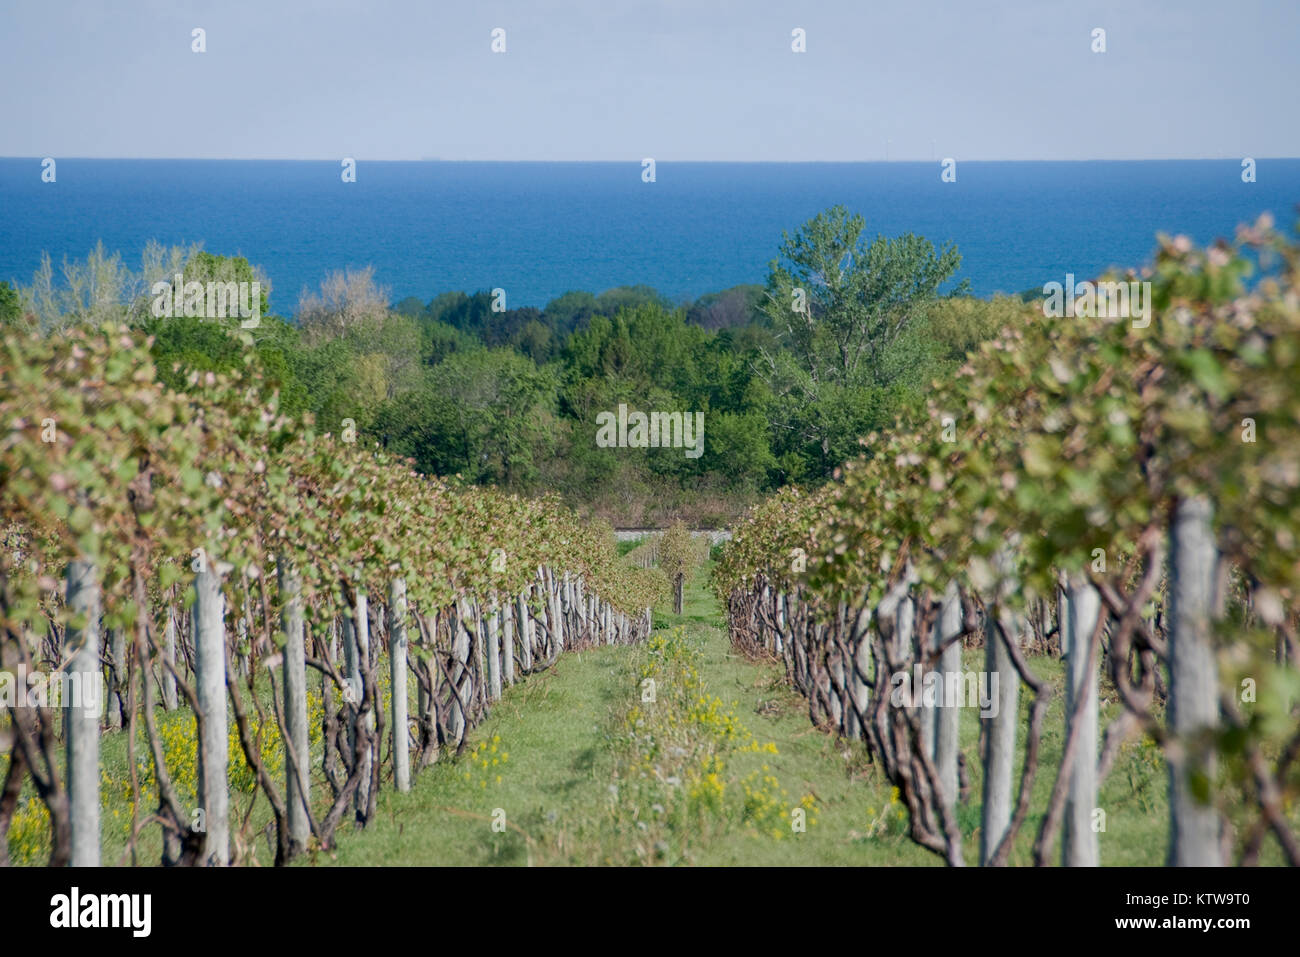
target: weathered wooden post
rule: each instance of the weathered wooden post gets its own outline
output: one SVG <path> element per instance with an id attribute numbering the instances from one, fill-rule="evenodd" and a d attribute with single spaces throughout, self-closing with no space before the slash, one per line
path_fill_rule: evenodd
<path id="1" fill-rule="evenodd" d="M 393 742 L 392 746 L 395 786 L 399 792 L 407 792 L 410 788 L 407 652 L 407 610 L 406 587 L 403 578 L 394 578 L 390 585 L 389 608 L 390 667 L 391 685 L 391 710 Z"/>
<path id="2" fill-rule="evenodd" d="M 354 660 L 353 685 L 356 705 L 360 706 L 364 692 L 364 673 L 370 672 L 370 653 L 368 599 L 366 592 L 358 586 L 353 611 L 352 631 Z M 361 772 L 360 783 L 355 793 L 354 807 L 357 821 L 364 823 L 368 812 L 371 788 L 373 741 L 375 726 L 374 710 L 380 704 L 372 700 L 371 707 L 361 721 L 371 743 L 361 756 Z"/>
<path id="3" fill-rule="evenodd" d="M 1068 787 L 1063 825 L 1062 862 L 1064 866 L 1099 866 L 1099 840 L 1091 819 L 1097 805 L 1098 771 L 1098 671 L 1096 663 L 1088 669 L 1088 660 L 1092 637 L 1097 626 L 1100 613 L 1100 596 L 1095 588 L 1081 578 L 1070 583 L 1066 616 L 1060 623 L 1063 647 L 1066 651 L 1066 691 L 1065 706 L 1067 739 L 1072 733 L 1077 737 Z M 1070 722 L 1080 699 L 1084 701 L 1076 729 Z"/>
<path id="4" fill-rule="evenodd" d="M 67 567 L 67 604 L 77 618 L 85 618 L 85 624 L 79 628 L 69 624 L 65 633 L 66 670 L 72 689 L 71 701 L 64 702 L 67 709 L 64 723 L 68 780 L 71 850 L 70 865 L 80 867 L 98 867 L 100 863 L 100 778 L 99 755 L 100 720 L 106 697 L 100 659 L 100 588 L 93 562 L 74 560 Z"/>
<path id="5" fill-rule="evenodd" d="M 531 617 L 528 601 L 530 587 L 522 590 L 517 599 L 517 610 L 519 625 L 519 634 L 521 667 L 527 672 L 531 671 L 533 666 L 534 624 Z"/>
<path id="6" fill-rule="evenodd" d="M 984 762 L 985 771 L 980 854 L 981 864 L 988 864 L 1010 826 L 1013 795 L 1013 779 L 1020 680 L 1008 644 L 1020 641 L 1019 616 L 1007 613 L 1004 599 L 1013 589 L 1011 556 L 1004 552 L 996 563 L 999 575 L 998 592 L 986 615 L 986 672 L 990 683 L 997 681 L 996 691 L 990 687 L 991 697 L 996 704 L 996 712 L 988 718 Z"/>
<path id="7" fill-rule="evenodd" d="M 226 866 L 229 861 L 229 825 L 228 736 L 226 690 L 227 654 L 224 620 L 224 602 L 218 574 L 208 566 L 195 576 L 195 664 L 198 704 L 203 717 L 200 730 L 198 764 L 202 818 L 206 836 L 202 861 L 209 866 Z"/>
<path id="8" fill-rule="evenodd" d="M 285 559 L 278 562 L 278 585 L 283 599 L 282 626 L 285 641 L 282 656 L 283 701 L 287 733 L 299 766 L 295 768 L 289 760 L 285 761 L 287 813 L 292 851 L 296 853 L 305 848 L 311 835 L 311 826 L 307 808 L 310 802 L 309 737 L 306 686 L 305 639 L 300 580 L 288 568 Z"/>
<path id="9" fill-rule="evenodd" d="M 502 666 L 504 683 L 507 687 L 515 682 L 515 644 L 514 639 L 515 603 L 508 594 L 502 604 L 501 610 L 502 616 Z"/>
<path id="10" fill-rule="evenodd" d="M 488 691 L 490 701 L 494 702 L 500 699 L 502 691 L 500 640 L 500 612 L 495 592 L 490 598 L 490 605 L 486 624 L 487 628 L 487 641 Z"/>
<path id="11" fill-rule="evenodd" d="M 1212 507 L 1203 497 L 1181 500 L 1176 507 L 1172 530 L 1169 658 L 1170 682 L 1169 721 L 1175 740 L 1167 753 L 1171 818 L 1170 864 L 1174 866 L 1223 866 L 1219 816 L 1212 803 L 1198 801 L 1192 782 L 1193 775 L 1213 782 L 1216 756 L 1208 747 L 1198 752 L 1195 739 L 1210 735 L 1218 724 L 1219 706 L 1218 671 L 1212 637 L 1211 612 L 1217 550 L 1211 525 Z"/>
<path id="12" fill-rule="evenodd" d="M 958 768 L 960 719 L 962 704 L 957 694 L 948 695 L 948 689 L 960 689 L 962 685 L 961 641 L 951 642 L 940 654 L 939 669 L 945 691 L 937 717 L 935 752 L 942 790 L 942 802 L 955 813 L 959 784 Z M 955 581 L 950 582 L 945 592 L 940 614 L 939 643 L 948 641 L 961 633 L 963 622 L 963 613 L 959 589 Z"/>

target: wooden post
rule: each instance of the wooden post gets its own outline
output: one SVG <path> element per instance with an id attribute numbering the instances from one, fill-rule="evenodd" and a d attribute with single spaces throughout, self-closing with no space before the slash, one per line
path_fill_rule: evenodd
<path id="1" fill-rule="evenodd" d="M 491 597 L 487 623 L 487 640 L 488 690 L 490 700 L 494 702 L 500 699 L 502 691 L 500 635 L 500 611 L 495 593 Z"/>
<path id="2" fill-rule="evenodd" d="M 162 675 L 162 686 L 164 709 L 169 712 L 178 709 L 178 694 L 175 676 L 173 672 L 176 667 L 176 654 L 177 628 L 175 608 L 169 604 L 168 609 L 168 616 L 164 634 L 164 665 Z"/>
<path id="3" fill-rule="evenodd" d="M 295 769 L 289 761 L 285 760 L 287 813 L 292 851 L 296 853 L 306 847 L 312 833 L 307 809 L 310 801 L 309 736 L 306 687 L 305 640 L 300 580 L 287 568 L 287 562 L 282 558 L 278 564 L 278 585 L 283 599 L 282 626 L 285 640 L 282 659 L 283 701 L 286 730 L 297 760 L 301 766 Z M 308 783 L 308 790 L 301 787 L 304 780 Z"/>
<path id="4" fill-rule="evenodd" d="M 936 759 L 938 716 L 938 710 L 942 703 L 942 676 L 928 660 L 938 640 L 941 630 L 941 622 L 933 625 L 927 642 L 922 643 L 918 634 L 915 638 L 914 642 L 918 663 L 921 663 L 922 687 L 916 690 L 919 694 L 921 742 L 926 755 L 932 760 Z M 939 699 L 927 704 L 924 690 L 927 682 L 933 682 L 936 676 L 939 680 Z"/>
<path id="5" fill-rule="evenodd" d="M 525 588 L 519 595 L 517 599 L 517 613 L 519 625 L 519 637 L 521 666 L 526 672 L 531 671 L 533 664 L 533 639 L 534 630 L 528 603 L 529 588 Z"/>
<path id="6" fill-rule="evenodd" d="M 1190 778 L 1195 774 L 1214 782 L 1215 761 L 1213 751 L 1195 752 L 1192 739 L 1210 734 L 1218 724 L 1219 704 L 1218 672 L 1210 625 L 1217 549 L 1211 525 L 1212 507 L 1203 497 L 1182 500 L 1176 507 L 1172 530 L 1169 657 L 1170 684 L 1169 721 L 1175 740 L 1167 753 L 1171 818 L 1171 838 L 1169 862 L 1172 866 L 1223 866 L 1219 816 L 1212 803 L 1202 804 L 1197 798 Z"/>
<path id="7" fill-rule="evenodd" d="M 554 574 L 547 570 L 547 594 L 550 613 L 549 627 L 551 631 L 551 649 L 550 656 L 553 660 L 563 651 L 564 641 L 564 626 L 560 606 L 560 596 L 559 589 Z"/>
<path id="8" fill-rule="evenodd" d="M 1019 626 L 1015 616 L 1006 616 L 1009 633 L 1004 636 L 997 620 L 1004 609 L 1000 599 L 1010 586 L 1007 577 L 1011 563 L 1009 555 L 1003 554 L 997 563 L 1002 579 L 999 583 L 1000 594 L 989 606 L 986 618 L 986 672 L 990 683 L 997 681 L 996 691 L 990 688 L 991 696 L 996 705 L 996 713 L 984 720 L 988 721 L 984 759 L 985 776 L 984 780 L 980 856 L 981 864 L 987 864 L 1010 826 L 1013 795 L 1013 779 L 1020 679 L 1007 644 L 1020 641 Z"/>
<path id="9" fill-rule="evenodd" d="M 100 589 L 94 565 L 87 561 L 71 561 L 67 569 L 67 604 L 76 616 L 85 618 L 85 626 L 77 629 L 70 624 L 64 633 L 66 668 L 72 690 L 72 699 L 64 703 L 67 709 L 64 722 L 67 766 L 71 849 L 70 865 L 80 867 L 98 867 L 100 863 L 100 781 L 99 752 L 100 722 L 106 695 L 100 660 Z"/>
<path id="10" fill-rule="evenodd" d="M 509 595 L 502 603 L 502 658 L 503 680 L 505 687 L 515 683 L 515 656 L 514 625 L 516 610 L 515 603 Z"/>
<path id="11" fill-rule="evenodd" d="M 392 746 L 395 786 L 399 792 L 407 792 L 410 788 L 407 652 L 407 610 L 406 587 L 403 578 L 394 578 L 390 585 L 389 608 L 390 667 L 391 679 L 391 711 L 393 742 Z"/>
<path id="12" fill-rule="evenodd" d="M 776 630 L 773 640 L 773 650 L 775 654 L 780 655 L 784 654 L 784 633 L 786 629 L 786 619 L 787 599 L 784 591 L 776 593 Z"/>
<path id="13" fill-rule="evenodd" d="M 370 671 L 370 654 L 368 600 L 366 592 L 359 587 L 356 592 L 356 602 L 353 611 L 353 637 L 355 660 L 354 689 L 356 704 L 360 705 L 363 695 L 363 672 Z M 357 821 L 365 822 L 368 811 L 370 798 L 373 748 L 373 742 L 361 757 L 361 775 L 360 784 L 355 793 L 354 805 Z M 374 709 L 380 705 L 376 700 L 362 721 L 372 739 L 375 728 Z"/>
<path id="14" fill-rule="evenodd" d="M 198 702 L 203 718 L 198 745 L 199 790 L 206 836 L 202 860 L 205 865 L 226 866 L 229 861 L 229 824 L 228 737 L 226 688 L 227 654 L 224 620 L 224 601 L 218 575 L 210 568 L 195 574 L 195 664 Z"/>
<path id="15" fill-rule="evenodd" d="M 943 700 L 939 711 L 936 732 L 936 759 L 943 791 L 942 800 L 954 813 L 958 794 L 958 767 L 961 702 L 954 700 Z M 941 643 L 961 633 L 963 616 L 959 590 L 956 582 L 951 582 L 946 589 L 941 609 L 939 635 Z M 940 654 L 939 669 L 946 689 L 950 687 L 961 688 L 958 677 L 962 673 L 961 642 L 956 640 Z"/>
<path id="16" fill-rule="evenodd" d="M 1065 712 L 1067 739 L 1072 733 L 1076 735 L 1074 758 L 1068 786 L 1063 825 L 1062 866 L 1099 866 L 1099 838 L 1093 827 L 1092 815 L 1097 805 L 1098 770 L 1098 671 L 1095 664 L 1091 669 L 1087 668 L 1091 640 L 1100 616 L 1100 595 L 1084 578 L 1071 583 L 1068 601 L 1068 615 L 1061 623 L 1063 647 L 1067 647 Z M 1081 698 L 1084 702 L 1077 729 L 1071 727 L 1070 719 Z"/>

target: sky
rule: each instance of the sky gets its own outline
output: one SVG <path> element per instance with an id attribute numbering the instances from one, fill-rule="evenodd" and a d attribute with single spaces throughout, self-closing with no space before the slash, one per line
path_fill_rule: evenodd
<path id="1" fill-rule="evenodd" d="M 322 0 L 310 3 L 279 0 L 0 0 L 0 157 L 63 157 L 417 160 L 768 161 L 1149 159 L 1300 156 L 1295 100 L 1300 84 L 1300 4 L 1294 0 L 1122 0 L 1108 3 L 1055 0 L 787 0 Z M 193 28 L 206 31 L 206 53 L 191 51 Z M 1106 53 L 1093 53 L 1093 29 L 1105 29 Z M 794 29 L 806 31 L 806 53 L 791 51 Z M 505 53 L 491 50 L 493 29 L 505 30 Z"/>

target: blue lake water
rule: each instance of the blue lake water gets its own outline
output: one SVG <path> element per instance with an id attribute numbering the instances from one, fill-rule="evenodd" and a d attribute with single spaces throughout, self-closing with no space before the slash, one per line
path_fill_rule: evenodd
<path id="1" fill-rule="evenodd" d="M 342 183 L 338 162 L 59 159 L 56 183 L 42 183 L 40 159 L 0 159 L 0 278 L 29 283 L 44 250 L 55 260 L 84 257 L 99 239 L 135 267 L 149 238 L 168 244 L 201 242 L 209 252 L 244 255 L 269 274 L 275 312 L 292 312 L 304 287 L 315 288 L 330 270 L 371 265 L 395 301 L 411 295 L 427 300 L 441 291 L 505 288 L 508 306 L 542 305 L 564 291 L 645 283 L 678 300 L 746 282 L 762 283 L 785 230 L 792 231 L 817 212 L 840 203 L 865 216 L 869 234 L 918 233 L 937 243 L 956 242 L 963 257 L 962 271 L 976 293 L 1018 292 L 1073 273 L 1082 280 L 1112 266 L 1140 265 L 1150 259 L 1157 232 L 1185 233 L 1202 243 L 1233 235 L 1236 225 L 1268 211 L 1290 228 L 1300 196 L 1300 159 L 1258 160 L 1258 182 L 1242 183 L 1240 160 L 1117 162 L 959 162 L 956 183 L 941 183 L 939 163 L 783 164 L 659 163 L 653 184 L 641 181 L 641 163 L 358 162 L 356 183 Z"/>

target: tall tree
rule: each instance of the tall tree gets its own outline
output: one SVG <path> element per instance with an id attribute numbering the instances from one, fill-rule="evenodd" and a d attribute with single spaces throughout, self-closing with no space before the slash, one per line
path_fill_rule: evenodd
<path id="1" fill-rule="evenodd" d="M 923 320 L 943 285 L 953 277 L 962 260 L 953 244 L 938 250 L 926 239 L 909 233 L 893 239 L 879 235 L 869 243 L 864 237 L 865 219 L 837 205 L 813 217 L 792 236 L 784 233 L 779 258 L 770 263 L 764 311 L 781 334 L 785 353 L 764 350 L 763 372 L 774 392 L 787 399 L 776 427 L 802 455 L 820 457 L 815 470 L 823 475 L 847 457 L 833 444 L 847 436 L 851 442 L 882 423 L 898 404 L 898 397 L 880 393 L 900 377 L 900 367 L 915 367 L 924 359 L 923 352 L 898 361 L 897 351 L 916 345 L 903 335 Z M 968 285 L 963 281 L 953 292 L 964 293 Z"/>

